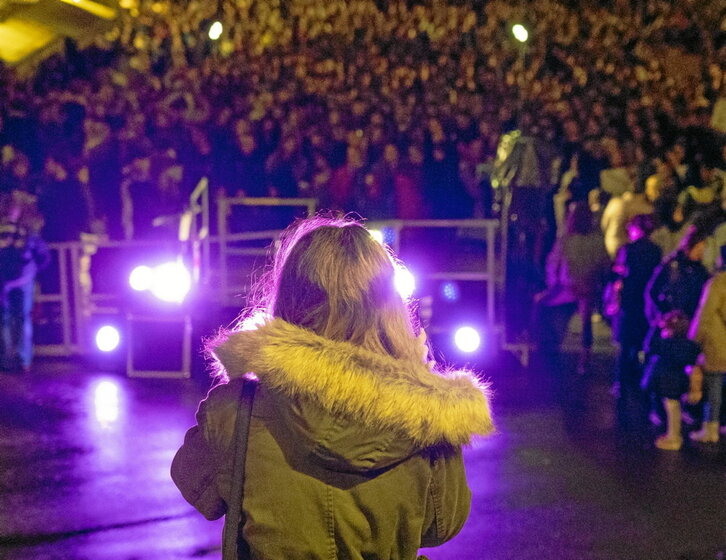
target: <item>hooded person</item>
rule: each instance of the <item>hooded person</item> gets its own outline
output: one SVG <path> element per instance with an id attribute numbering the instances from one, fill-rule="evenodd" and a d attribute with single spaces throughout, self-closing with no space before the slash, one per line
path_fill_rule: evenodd
<path id="1" fill-rule="evenodd" d="M 222 383 L 213 388 L 197 410 L 197 425 L 189 431 L 172 464 L 171 476 L 185 498 L 209 520 L 228 514 L 232 482 L 241 474 L 233 469 L 234 428 L 245 376 L 252 371 L 259 380 L 251 411 L 238 542 L 238 557 L 256 559 L 359 558 L 416 559 L 419 548 L 439 545 L 456 536 L 468 517 L 471 495 L 466 480 L 461 449 L 475 435 L 493 432 L 487 388 L 466 371 L 447 371 L 426 360 L 425 345 L 416 333 L 408 308 L 394 288 L 394 261 L 358 222 L 315 217 L 301 222 L 284 236 L 271 271 L 260 283 L 261 309 L 267 318 L 260 324 L 223 335 L 209 345 L 221 368 Z"/>

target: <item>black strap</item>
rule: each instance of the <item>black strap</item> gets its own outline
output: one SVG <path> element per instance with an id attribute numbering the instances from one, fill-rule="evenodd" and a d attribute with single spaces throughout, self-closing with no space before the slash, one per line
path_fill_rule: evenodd
<path id="1" fill-rule="evenodd" d="M 227 507 L 223 535 L 223 560 L 239 560 L 238 546 L 242 507 L 245 472 L 245 465 L 248 443 L 248 438 L 254 397 L 258 382 L 254 379 L 245 378 L 235 426 L 235 453 L 232 474 L 232 488 Z"/>

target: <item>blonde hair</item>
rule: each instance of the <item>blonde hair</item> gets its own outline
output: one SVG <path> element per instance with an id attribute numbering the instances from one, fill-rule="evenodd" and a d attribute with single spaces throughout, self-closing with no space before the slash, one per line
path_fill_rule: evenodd
<path id="1" fill-rule="evenodd" d="M 283 232 L 271 267 L 256 284 L 251 297 L 251 305 L 243 315 L 242 321 L 251 316 L 263 313 L 312 331 L 321 336 L 336 341 L 346 341 L 377 353 L 387 354 L 400 359 L 421 360 L 421 349 L 415 335 L 415 324 L 408 305 L 397 292 L 394 283 L 395 259 L 360 223 L 353 219 L 317 216 L 296 222 Z"/>

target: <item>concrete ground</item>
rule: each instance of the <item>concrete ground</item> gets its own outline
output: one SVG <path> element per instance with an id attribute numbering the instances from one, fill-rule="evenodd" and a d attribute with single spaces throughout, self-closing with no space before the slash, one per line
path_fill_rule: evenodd
<path id="1" fill-rule="evenodd" d="M 726 443 L 708 446 L 687 444 L 681 452 L 661 452 L 651 445 L 657 432 L 632 405 L 619 406 L 609 390 L 614 355 L 603 346 L 585 377 L 574 374 L 574 356 L 565 356 L 559 364 L 546 366 L 536 359 L 527 371 L 508 358 L 486 372 L 494 384 L 498 435 L 476 443 L 465 452 L 473 500 L 471 516 L 461 534 L 445 546 L 424 552 L 430 559 L 543 560 L 702 560 L 726 557 Z M 7 560 L 56 559 L 86 560 L 219 559 L 221 522 L 208 523 L 182 500 L 168 476 L 169 464 L 193 418 L 195 408 L 206 387 L 206 380 L 165 380 L 131 379 L 75 362 L 39 361 L 28 376 L 0 374 L 0 558 Z"/>

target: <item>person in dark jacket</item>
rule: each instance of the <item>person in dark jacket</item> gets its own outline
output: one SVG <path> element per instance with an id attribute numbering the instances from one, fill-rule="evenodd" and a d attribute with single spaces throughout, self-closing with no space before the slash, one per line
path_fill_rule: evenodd
<path id="1" fill-rule="evenodd" d="M 444 373 L 426 359 L 421 336 L 417 337 L 404 300 L 395 291 L 393 260 L 359 223 L 317 217 L 300 223 L 285 234 L 268 277 L 261 282 L 263 323 L 224 335 L 210 346 L 220 366 L 224 383 L 212 389 L 199 408 L 196 426 L 189 431 L 172 464 L 171 476 L 185 498 L 210 520 L 227 513 L 232 479 L 241 473 L 232 471 L 235 418 L 240 407 L 240 388 L 248 371 L 260 380 L 252 406 L 245 471 L 239 545 L 241 558 L 262 559 L 354 558 L 415 560 L 419 547 L 436 546 L 456 536 L 468 516 L 470 500 L 460 449 L 475 434 L 487 434 L 493 430 L 486 389 L 466 372 Z"/>
<path id="2" fill-rule="evenodd" d="M 707 230 L 691 226 L 676 252 L 664 260 L 654 273 L 646 288 L 645 294 L 646 306 L 646 312 L 651 328 L 655 328 L 667 313 L 674 311 L 681 311 L 692 319 L 697 309 L 702 291 L 709 278 L 709 273 L 701 261 L 704 255 L 708 234 Z"/>
<path id="3" fill-rule="evenodd" d="M 639 357 L 649 326 L 645 313 L 645 302 L 644 293 L 647 285 L 662 257 L 661 249 L 648 238 L 654 228 L 653 215 L 641 214 L 632 218 L 626 226 L 630 242 L 619 249 L 613 267 L 613 271 L 616 277 L 612 284 L 617 292 L 618 305 L 613 314 L 613 334 L 620 347 L 617 370 L 616 388 L 636 386 L 640 382 L 641 370 Z"/>
<path id="4" fill-rule="evenodd" d="M 32 360 L 32 341 L 33 329 L 31 312 L 33 307 L 34 283 L 37 272 L 49 263 L 49 249 L 36 232 L 39 227 L 32 228 L 35 219 L 30 211 L 22 212 L 22 206 L 35 206 L 35 197 L 25 193 L 15 192 L 11 196 L 14 200 L 8 204 L 0 202 L 0 294 L 0 369 L 7 371 L 18 371 L 27 372 L 30 368 Z M 9 206 L 9 212 L 2 211 Z M 43 222 L 37 222 L 36 227 Z"/>

